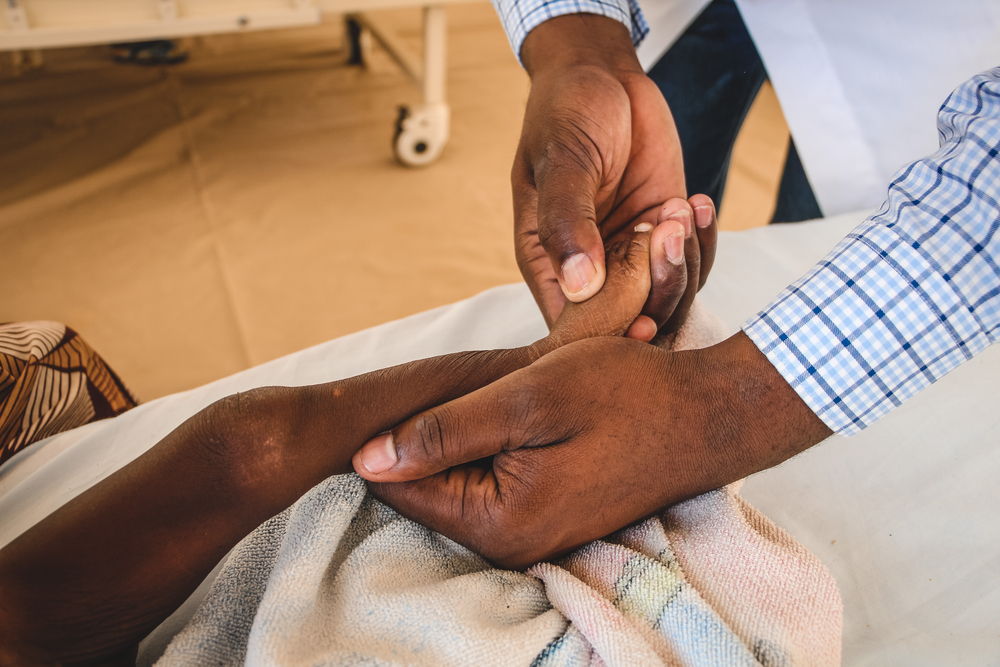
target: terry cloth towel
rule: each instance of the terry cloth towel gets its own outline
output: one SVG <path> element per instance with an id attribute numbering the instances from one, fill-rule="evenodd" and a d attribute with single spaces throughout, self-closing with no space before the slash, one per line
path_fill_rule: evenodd
<path id="1" fill-rule="evenodd" d="M 158 665 L 248 664 L 601 665 L 827 665 L 840 663 L 842 602 L 832 576 L 814 556 L 738 496 L 737 484 L 696 497 L 554 561 L 539 563 L 523 573 L 496 569 L 464 547 L 400 515 L 367 494 L 364 482 L 355 475 L 340 475 L 320 483 L 288 509 L 263 524 L 235 547 L 193 618 L 170 643 Z M 678 347 L 696 347 L 716 340 L 719 327 L 699 312 L 678 339 Z"/>
<path id="2" fill-rule="evenodd" d="M 30 444 L 50 436 L 96 420 L 117 415 L 135 406 L 138 402 L 99 355 L 73 330 L 60 323 L 45 321 L 0 324 L 0 463 Z"/>

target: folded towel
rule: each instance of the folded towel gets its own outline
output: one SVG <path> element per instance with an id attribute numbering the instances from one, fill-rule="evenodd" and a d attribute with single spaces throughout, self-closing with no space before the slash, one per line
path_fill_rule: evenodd
<path id="1" fill-rule="evenodd" d="M 539 563 L 523 573 L 496 569 L 466 548 L 401 516 L 366 493 L 365 483 L 356 475 L 340 475 L 320 483 L 288 509 L 261 525 L 234 549 L 197 612 L 169 645 L 158 665 L 350 663 L 381 664 L 573 665 L 586 664 L 778 665 L 839 663 L 843 607 L 834 579 L 816 558 L 738 496 L 738 484 L 698 496 L 552 562 Z M 718 339 L 719 325 L 696 308 L 676 347 L 699 347 Z"/>

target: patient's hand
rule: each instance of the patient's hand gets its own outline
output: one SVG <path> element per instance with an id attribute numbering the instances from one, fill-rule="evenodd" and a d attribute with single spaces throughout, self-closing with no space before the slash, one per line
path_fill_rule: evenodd
<path id="1" fill-rule="evenodd" d="M 640 340 L 668 344 L 686 318 L 696 293 L 705 283 L 714 261 L 717 231 L 714 206 L 708 196 L 696 195 L 689 200 L 698 207 L 695 211 L 688 200 L 678 198 L 667 201 L 657 214 L 660 222 L 643 221 L 630 232 L 619 234 L 606 248 L 607 276 L 602 290 L 585 302 L 567 302 L 548 337 L 535 344 L 541 355 L 569 343 L 591 337 L 624 335 Z M 667 212 L 676 216 L 679 208 L 686 215 L 687 223 L 665 218 Z M 653 318 L 668 316 L 659 327 Z M 656 301 L 650 301 L 649 294 L 656 294 Z"/>

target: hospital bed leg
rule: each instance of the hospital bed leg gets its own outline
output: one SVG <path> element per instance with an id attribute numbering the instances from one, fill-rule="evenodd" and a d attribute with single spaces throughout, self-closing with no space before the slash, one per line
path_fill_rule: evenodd
<path id="1" fill-rule="evenodd" d="M 445 97 L 446 69 L 446 16 L 444 6 L 424 6 L 423 11 L 423 48 L 422 59 L 415 58 L 402 40 L 390 30 L 384 28 L 368 13 L 351 14 L 346 17 L 345 26 L 349 60 L 353 64 L 364 64 L 366 53 L 366 35 L 376 41 L 404 72 L 421 87 L 423 102 L 412 107 L 401 106 L 395 125 L 392 148 L 398 161 L 407 166 L 425 166 L 437 159 L 448 140 L 450 113 Z"/>
<path id="2" fill-rule="evenodd" d="M 397 122 L 393 145 L 396 157 L 402 163 L 409 166 L 424 166 L 437 159 L 448 140 L 449 132 L 450 111 L 445 98 L 446 66 L 446 19 L 445 8 L 438 6 L 426 6 L 423 11 L 423 65 L 420 79 L 423 95 L 423 103 L 413 109 L 401 108 Z"/>
<path id="3" fill-rule="evenodd" d="M 350 65 L 362 66 L 366 64 L 369 46 L 366 42 L 365 36 L 361 22 L 353 16 L 349 15 L 344 19 L 344 25 L 345 35 L 344 42 L 347 53 L 347 64 Z"/>

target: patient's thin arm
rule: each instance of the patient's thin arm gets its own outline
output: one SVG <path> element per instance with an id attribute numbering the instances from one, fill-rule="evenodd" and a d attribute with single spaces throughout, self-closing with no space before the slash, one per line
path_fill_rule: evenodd
<path id="1" fill-rule="evenodd" d="M 639 313 L 649 289 L 648 233 L 609 253 L 609 274 L 604 290 L 585 304 L 569 304 L 549 336 L 526 348 L 458 353 L 410 363 L 335 382 L 304 387 L 265 387 L 222 399 L 189 419 L 140 457 L 57 510 L 0 551 L 0 664 L 132 660 L 139 641 L 179 606 L 229 550 L 248 533 L 330 475 L 352 471 L 351 457 L 364 442 L 415 414 L 471 392 L 525 366 L 556 347 L 590 336 L 622 334 Z"/>
<path id="2" fill-rule="evenodd" d="M 140 458 L 71 501 L 0 551 L 0 663 L 103 661 L 116 657 L 133 658 L 137 642 L 177 608 L 219 561 L 246 534 L 331 474 L 350 472 L 350 457 L 363 442 L 412 414 L 476 389 L 528 363 L 540 353 L 534 348 L 460 353 L 411 363 L 328 384 L 294 388 L 267 387 L 224 399 L 190 418 Z"/>

